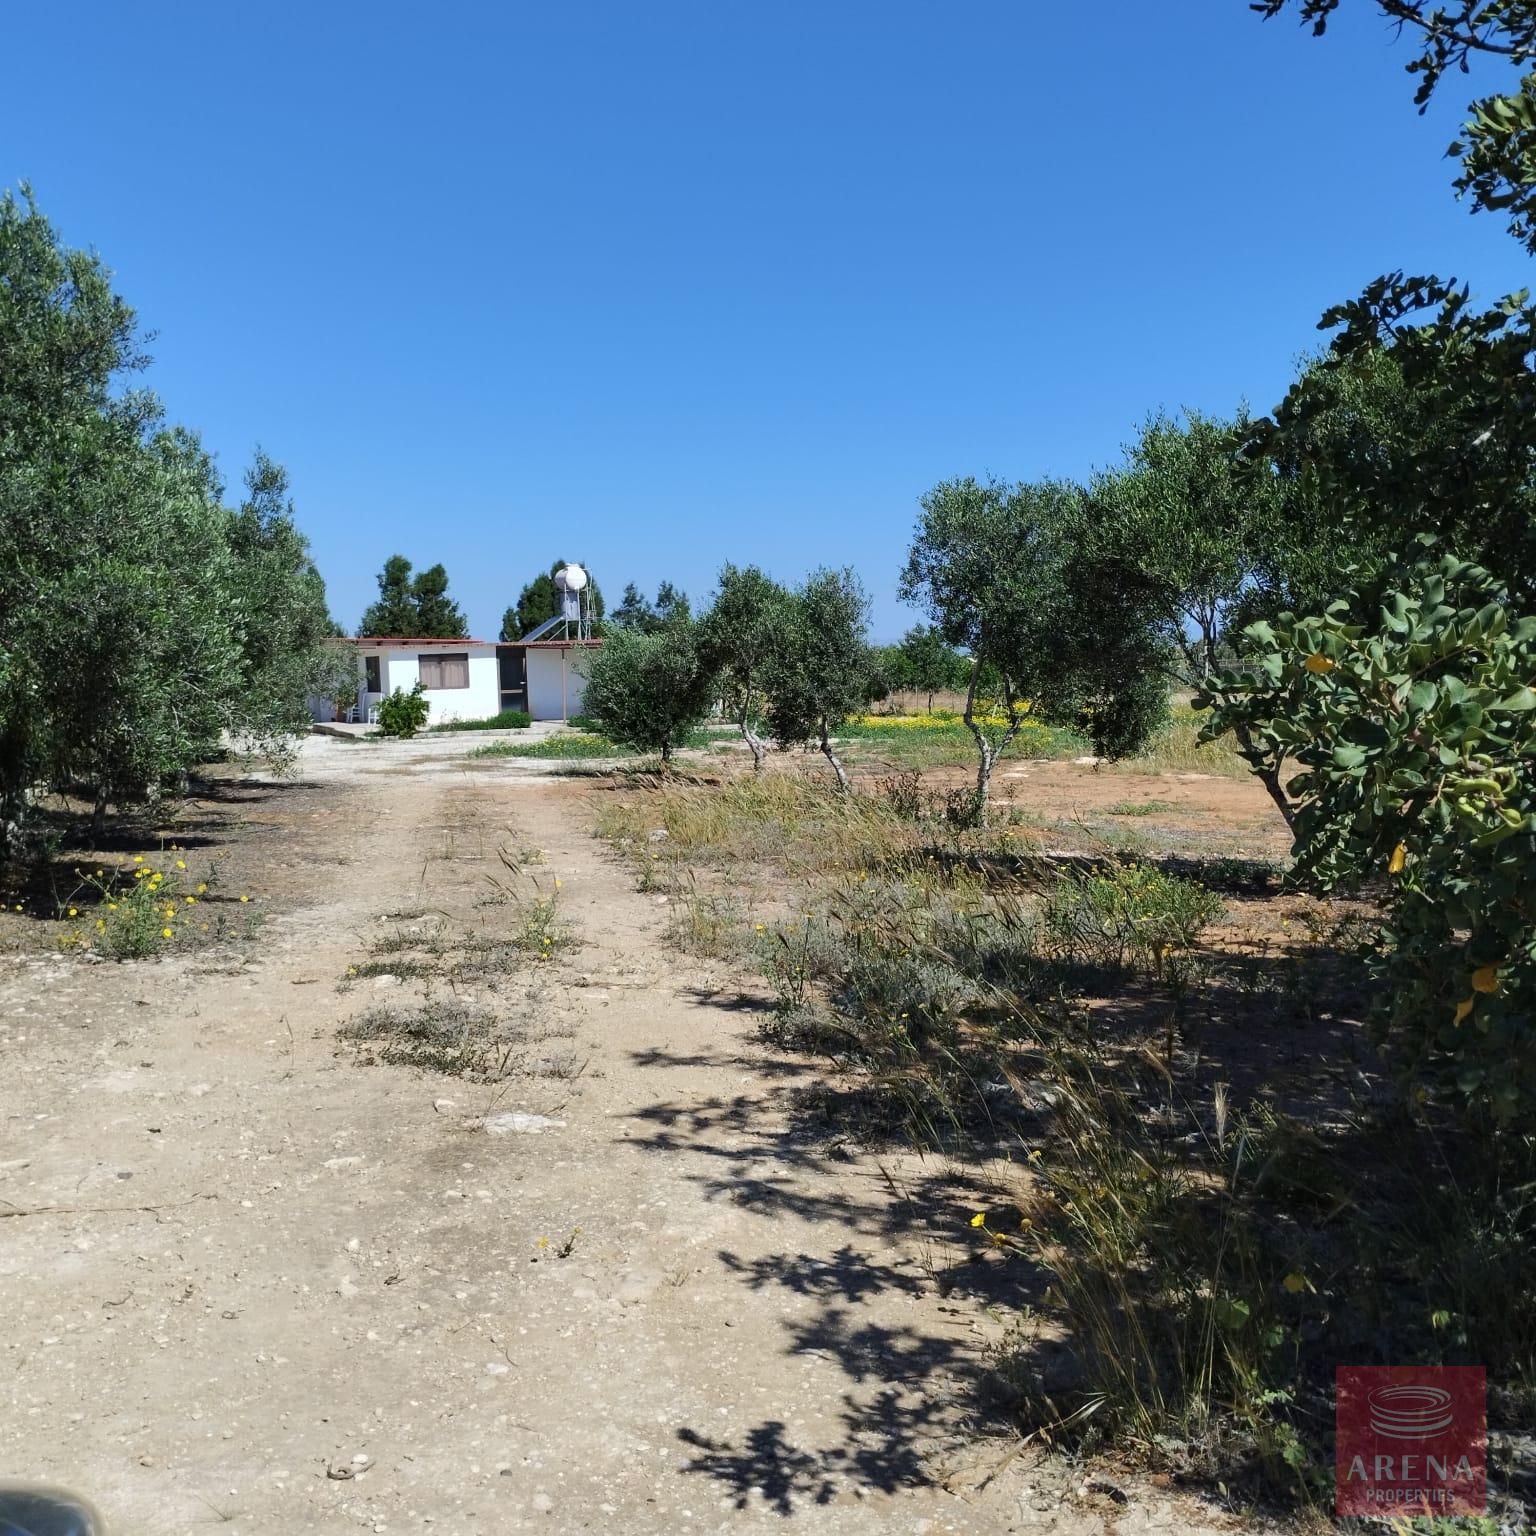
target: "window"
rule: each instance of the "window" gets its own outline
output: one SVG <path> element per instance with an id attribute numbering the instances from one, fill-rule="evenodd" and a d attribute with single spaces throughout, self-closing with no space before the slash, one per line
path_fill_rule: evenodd
<path id="1" fill-rule="evenodd" d="M 364 657 L 365 673 L 365 691 L 372 693 L 382 693 L 381 658 L 375 654 Z"/>
<path id="2" fill-rule="evenodd" d="M 469 688 L 468 653 L 423 655 L 418 656 L 419 674 L 423 689 L 430 690 Z"/>

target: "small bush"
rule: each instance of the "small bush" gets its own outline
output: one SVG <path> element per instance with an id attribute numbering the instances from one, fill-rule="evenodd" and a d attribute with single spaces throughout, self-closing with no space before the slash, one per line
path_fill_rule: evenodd
<path id="1" fill-rule="evenodd" d="M 533 719 L 527 711 L 516 709 L 505 709 L 490 718 L 472 720 L 457 720 L 441 723 L 430 728 L 430 733 L 442 733 L 466 731 L 519 730 L 529 728 Z"/>
<path id="2" fill-rule="evenodd" d="M 1023 1220 L 993 1237 L 1048 1271 L 1047 1307 L 1070 1331 L 1076 1375 L 1063 1396 L 1037 1388 L 1029 1407 L 1052 1437 L 1089 1446 L 1135 1447 L 1150 1458 L 1228 1478 L 1241 1469 L 1297 1491 L 1304 1503 L 1321 1486 L 1316 1453 L 1303 1439 L 1318 1411 L 1317 1395 L 1303 1387 L 1300 1366 L 1304 1325 L 1316 1315 L 1313 1275 L 1322 1261 L 1307 1227 L 1277 1226 L 1258 1194 L 1263 1165 L 1242 1122 L 1229 1123 L 1220 1097 L 1208 1122 L 1177 1101 L 1172 1080 L 1143 1064 L 1118 1069 L 1087 1043 L 1056 1032 L 1044 1042 L 1053 1111 L 1047 1151 L 1030 1153 L 1032 1180 L 1018 1195 Z"/>
<path id="3" fill-rule="evenodd" d="M 423 689 L 419 679 L 409 693 L 396 689 L 382 700 L 378 707 L 378 723 L 381 735 L 406 739 L 416 736 L 425 725 L 428 717 L 429 705 L 423 695 Z"/>
<path id="4" fill-rule="evenodd" d="M 880 789 L 891 810 L 902 819 L 920 823 L 939 823 L 955 831 L 974 829 L 984 825 L 986 808 L 973 786 L 953 787 L 935 792 L 923 790 L 920 770 L 908 768 L 880 781 Z"/>

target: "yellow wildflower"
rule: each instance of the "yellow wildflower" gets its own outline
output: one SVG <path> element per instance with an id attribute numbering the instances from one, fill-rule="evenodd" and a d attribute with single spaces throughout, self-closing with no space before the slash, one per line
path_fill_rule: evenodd
<path id="1" fill-rule="evenodd" d="M 206 882 L 199 884 L 196 888 L 197 894 L 201 895 L 206 893 L 208 888 Z"/>
<path id="2" fill-rule="evenodd" d="M 187 867 L 185 861 L 181 859 L 175 861 L 177 870 L 185 871 L 186 867 Z"/>
<path id="3" fill-rule="evenodd" d="M 247 895 L 241 895 L 239 899 L 241 903 L 248 903 L 251 898 Z"/>
<path id="4" fill-rule="evenodd" d="M 169 939 L 173 937 L 173 931 L 171 927 L 167 926 L 162 929 L 162 937 Z"/>
<path id="5" fill-rule="evenodd" d="M 73 907 L 68 909 L 68 915 L 70 918 L 74 918 L 78 916 L 78 909 Z"/>
<path id="6" fill-rule="evenodd" d="M 133 862 L 136 864 L 143 864 L 143 855 L 133 855 Z"/>
<path id="7" fill-rule="evenodd" d="M 986 1220 L 986 1216 L 985 1212 L 976 1212 L 969 1221 L 972 1228 L 980 1228 L 985 1226 Z"/>

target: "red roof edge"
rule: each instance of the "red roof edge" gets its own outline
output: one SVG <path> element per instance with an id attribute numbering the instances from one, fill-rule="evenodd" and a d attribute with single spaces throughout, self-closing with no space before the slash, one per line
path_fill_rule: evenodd
<path id="1" fill-rule="evenodd" d="M 350 645 L 379 647 L 466 646 L 485 647 L 498 643 L 470 637 L 441 638 L 436 637 L 383 636 L 336 637 Z"/>

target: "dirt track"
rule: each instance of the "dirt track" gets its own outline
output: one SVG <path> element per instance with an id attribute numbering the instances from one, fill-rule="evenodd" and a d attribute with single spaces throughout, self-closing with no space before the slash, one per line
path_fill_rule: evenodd
<path id="1" fill-rule="evenodd" d="M 301 786 L 267 791 L 286 819 L 262 853 L 268 889 L 296 890 L 246 946 L 129 965 L 8 956 L 0 966 L 0 1259 L 11 1406 L 0 1429 L 0 1472 L 57 1480 L 96 1499 L 119 1536 L 216 1527 L 262 1532 L 801 1529 L 835 1532 L 1234 1530 L 1211 1512 L 1137 1493 L 1129 1507 L 1078 1490 L 1082 1475 L 1023 1453 L 973 1398 L 980 1360 L 1003 1334 L 987 1305 L 1008 1302 L 1007 1273 L 988 1256 L 967 1262 L 964 1189 L 917 1159 L 854 1155 L 791 1111 L 812 1069 L 758 1049 L 749 998 L 662 944 L 667 909 L 632 885 L 589 834 L 591 787 L 502 764 L 470 772 L 447 752 L 321 744 L 308 752 Z M 483 901 L 507 873 L 496 850 L 521 845 L 546 852 L 527 877 L 560 894 L 579 946 L 481 993 L 526 1018 L 534 1042 L 526 1071 L 493 1088 L 356 1060 L 336 1039 L 339 1023 L 410 985 L 339 982 L 398 911 L 425 912 L 454 932 L 493 933 L 511 909 Z M 558 1121 L 534 1134 L 488 1135 L 480 1119 L 507 1110 Z"/>

